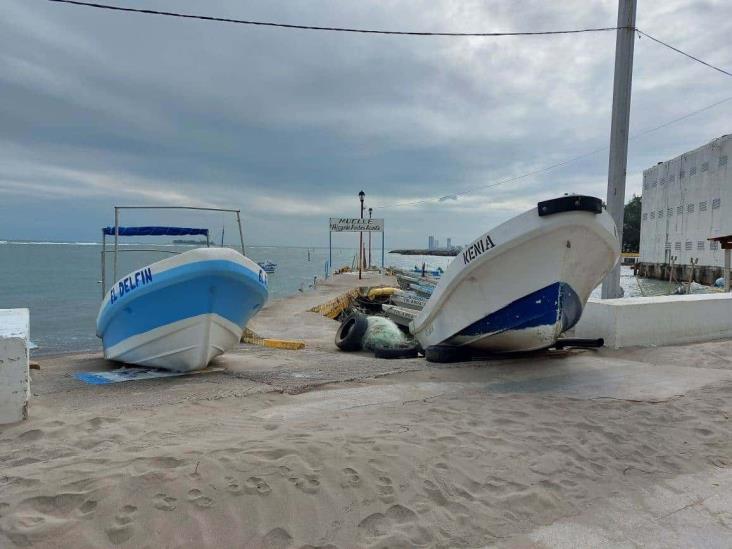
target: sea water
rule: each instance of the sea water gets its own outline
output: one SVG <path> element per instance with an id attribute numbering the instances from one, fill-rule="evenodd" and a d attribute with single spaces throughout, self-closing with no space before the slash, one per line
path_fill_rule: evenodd
<path id="1" fill-rule="evenodd" d="M 93 243 L 14 242 L 0 241 L 0 308 L 29 308 L 31 313 L 31 338 L 39 347 L 34 354 L 50 354 L 101 349 L 101 344 L 95 333 L 95 322 L 102 296 L 101 279 L 101 245 Z M 322 281 L 329 252 L 327 248 L 274 247 L 251 246 L 246 248 L 247 256 L 256 261 L 270 260 L 278 264 L 277 271 L 269 276 L 270 299 L 311 291 L 315 277 Z M 188 251 L 192 246 L 144 245 L 154 251 L 141 252 L 129 251 L 140 244 L 120 247 L 123 252 L 118 255 L 117 278 L 176 252 Z M 660 295 L 669 293 L 668 282 L 643 279 L 640 287 L 630 268 L 623 267 L 621 281 L 626 296 L 647 295 Z M 428 269 L 445 268 L 453 258 L 432 256 L 405 256 L 386 253 L 385 264 L 411 270 L 425 263 Z M 332 252 L 333 268 L 355 265 L 356 249 L 334 248 Z M 107 256 L 107 288 L 113 282 L 111 254 Z M 381 249 L 372 250 L 372 264 L 381 264 Z M 593 294 L 599 296 L 599 288 Z"/>

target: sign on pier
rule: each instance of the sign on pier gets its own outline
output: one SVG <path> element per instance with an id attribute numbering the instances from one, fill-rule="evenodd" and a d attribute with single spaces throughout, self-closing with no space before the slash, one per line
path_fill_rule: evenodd
<path id="1" fill-rule="evenodd" d="M 341 218 L 330 218 L 330 232 L 383 232 L 384 226 L 384 219 Z"/>
<path id="2" fill-rule="evenodd" d="M 326 279 L 332 267 L 332 233 L 335 232 L 380 232 L 382 235 L 382 271 L 384 267 L 385 255 L 384 218 L 330 218 L 329 220 L 329 259 L 326 268 Z M 359 249 L 359 256 L 362 252 Z"/>

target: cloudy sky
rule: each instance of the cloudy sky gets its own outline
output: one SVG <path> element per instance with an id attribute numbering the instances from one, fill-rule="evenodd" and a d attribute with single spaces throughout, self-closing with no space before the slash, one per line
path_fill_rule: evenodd
<path id="1" fill-rule="evenodd" d="M 172 204 L 241 207 L 249 244 L 327 245 L 327 217 L 358 215 L 358 190 L 364 190 L 375 217 L 386 217 L 388 243 L 394 246 L 422 245 L 430 233 L 462 243 L 542 199 L 572 191 L 605 197 L 607 152 L 600 152 L 560 168 L 493 187 L 480 188 L 608 145 L 615 36 L 613 32 L 549 37 L 493 38 L 425 38 L 285 30 L 122 13 L 32 0 L 1 0 L 0 5 L 0 239 L 95 240 L 102 225 L 112 222 L 113 204 Z M 482 32 L 615 26 L 617 1 L 409 0 L 360 1 L 332 0 L 108 0 L 119 5 L 288 23 L 407 30 Z M 731 96 L 732 80 L 643 38 L 636 40 L 631 129 L 639 132 Z M 732 3 L 727 0 L 640 2 L 637 27 L 722 67 L 732 70 Z M 732 101 L 630 142 L 628 196 L 640 189 L 641 170 L 732 131 Z M 408 203 L 478 188 L 457 200 Z"/>

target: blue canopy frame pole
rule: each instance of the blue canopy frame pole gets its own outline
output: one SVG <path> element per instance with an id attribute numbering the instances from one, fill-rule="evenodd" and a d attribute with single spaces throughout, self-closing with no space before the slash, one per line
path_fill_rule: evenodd
<path id="1" fill-rule="evenodd" d="M 115 222 L 114 245 L 113 273 L 113 283 L 117 282 L 117 266 L 118 250 L 119 228 L 119 207 L 115 206 Z"/>
<path id="2" fill-rule="evenodd" d="M 106 283 L 106 235 L 103 229 L 102 232 L 102 240 L 101 263 L 101 273 L 102 298 L 103 300 L 106 292 L 105 281 Z"/>

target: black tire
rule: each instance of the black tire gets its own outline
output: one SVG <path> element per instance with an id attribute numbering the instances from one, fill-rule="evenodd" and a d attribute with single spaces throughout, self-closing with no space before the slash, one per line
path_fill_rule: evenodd
<path id="1" fill-rule="evenodd" d="M 375 358 L 388 359 L 417 358 L 419 350 L 418 346 L 413 345 L 408 347 L 389 348 L 381 347 L 376 347 L 374 350 L 374 354 Z"/>
<path id="2" fill-rule="evenodd" d="M 357 351 L 362 349 L 363 338 L 368 326 L 368 322 L 366 317 L 359 313 L 352 313 L 343 320 L 336 333 L 335 338 L 335 343 L 338 348 L 343 351 L 350 352 Z"/>
<path id="3" fill-rule="evenodd" d="M 559 350 L 569 347 L 586 348 L 600 348 L 604 346 L 604 339 L 602 338 L 591 339 L 583 338 L 559 338 L 556 342 L 553 347 Z"/>
<path id="4" fill-rule="evenodd" d="M 469 351 L 463 348 L 447 345 L 434 345 L 428 347 L 425 351 L 425 357 L 428 362 L 439 363 L 450 363 L 468 361 L 472 358 Z"/>

